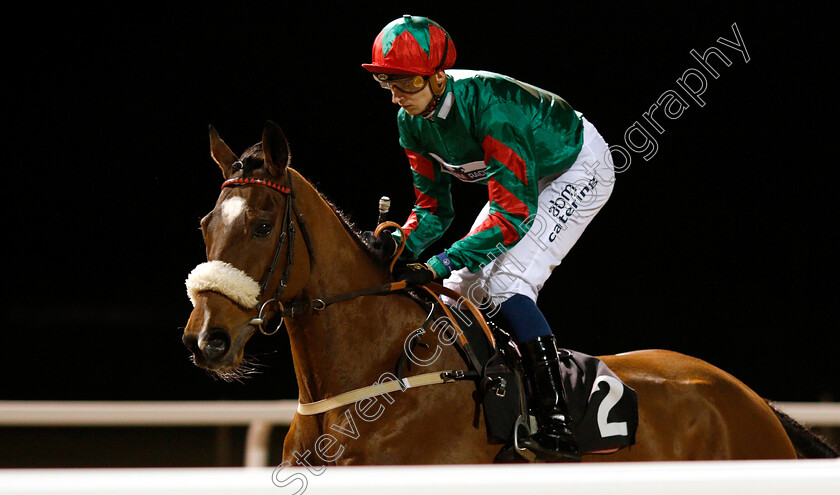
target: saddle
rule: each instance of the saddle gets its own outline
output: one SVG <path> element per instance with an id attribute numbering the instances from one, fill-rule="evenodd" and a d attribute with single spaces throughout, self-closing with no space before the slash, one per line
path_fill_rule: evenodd
<path id="1" fill-rule="evenodd" d="M 471 369 L 454 378 L 474 380 L 479 394 L 488 436 L 492 442 L 505 444 L 495 462 L 513 462 L 534 461 L 534 456 L 528 449 L 529 438 L 536 430 L 535 409 L 532 405 L 531 386 L 522 368 L 520 354 L 510 335 L 453 291 L 435 283 L 425 286 L 433 304 L 437 304 L 450 319 L 458 335 L 460 346 Z M 599 358 L 571 350 L 559 349 L 565 396 L 581 454 L 612 453 L 621 448 L 633 445 L 638 424 L 638 394 L 625 384 Z M 456 305 L 444 304 L 440 294 L 460 303 Z M 397 375 L 400 379 L 405 359 L 401 359 L 397 366 Z M 468 311 L 463 310 L 462 302 L 467 302 Z"/>
<path id="2" fill-rule="evenodd" d="M 527 448 L 532 434 L 536 431 L 535 402 L 531 397 L 531 388 L 521 365 L 521 356 L 510 335 L 486 318 L 470 301 L 451 289 L 434 282 L 418 287 L 421 294 L 420 303 L 433 305 L 422 329 L 428 329 L 438 306 L 448 318 L 454 330 L 469 369 L 436 371 L 403 378 L 403 370 L 409 366 L 409 351 L 418 344 L 420 332 L 408 342 L 408 347 L 397 361 L 394 380 L 349 391 L 327 399 L 298 405 L 298 414 L 315 415 L 366 398 L 412 387 L 432 385 L 461 380 L 474 380 L 479 394 L 489 441 L 506 445 L 496 457 L 496 462 L 535 461 L 536 455 Z M 638 421 L 638 400 L 636 392 L 625 384 L 598 358 L 574 351 L 562 349 L 557 352 L 561 362 L 563 387 L 572 425 L 581 454 L 609 453 L 634 444 Z M 329 305 L 364 295 L 387 294 L 408 288 L 406 282 L 402 281 L 351 292 L 315 301 L 305 301 L 299 309 L 293 305 L 283 310 L 293 316 L 296 311 L 322 310 Z M 391 260 L 389 268 L 391 272 L 404 246 L 405 234 Z M 375 237 L 386 227 L 402 228 L 394 222 L 381 222 L 373 233 Z M 458 306 L 444 304 L 439 296 L 446 296 Z"/>

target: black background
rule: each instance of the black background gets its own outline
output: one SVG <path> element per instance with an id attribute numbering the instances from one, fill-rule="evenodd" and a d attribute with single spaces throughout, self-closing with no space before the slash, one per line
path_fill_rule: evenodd
<path id="1" fill-rule="evenodd" d="M 563 345 L 594 355 L 648 348 L 668 348 L 701 357 L 731 372 L 767 398 L 812 401 L 839 396 L 837 356 L 837 248 L 836 83 L 829 71 L 835 65 L 836 7 L 721 2 L 611 3 L 444 2 L 419 4 L 409 12 L 395 3 L 294 6 L 286 2 L 179 2 L 174 6 L 135 4 L 24 9 L 6 19 L 17 28 L 5 35 L 4 237 L 0 399 L 97 400 L 292 399 L 297 397 L 287 340 L 283 335 L 253 338 L 248 350 L 268 367 L 244 384 L 219 382 L 192 365 L 179 339 L 191 309 L 183 283 L 188 272 L 205 258 L 197 221 L 214 205 L 222 175 L 209 157 L 207 126 L 212 123 L 237 153 L 258 141 L 266 118 L 279 123 L 292 145 L 293 165 L 362 228 L 372 228 L 380 195 L 392 197 L 392 218 L 403 220 L 414 200 L 408 165 L 396 139 L 395 107 L 359 64 L 369 61 L 372 40 L 385 23 L 405 13 L 430 16 L 450 31 L 459 52 L 456 67 L 500 72 L 560 94 L 592 121 L 611 144 L 623 144 L 624 133 L 688 69 L 700 67 L 688 52 L 718 45 L 734 62 L 708 83 L 703 107 L 692 104 L 678 120 L 663 119 L 658 152 L 649 162 L 634 152 L 631 167 L 620 175 L 611 199 L 542 291 L 539 302 Z M 457 221 L 437 250 L 464 234 L 487 194 L 475 185 L 455 184 Z M 731 24 L 737 23 L 751 60 L 715 42 L 720 36 L 734 41 Z"/>

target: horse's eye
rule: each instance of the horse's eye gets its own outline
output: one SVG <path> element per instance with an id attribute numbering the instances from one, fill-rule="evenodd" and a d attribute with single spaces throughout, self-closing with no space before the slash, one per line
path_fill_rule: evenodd
<path id="1" fill-rule="evenodd" d="M 268 236 L 272 232 L 273 224 L 267 221 L 262 220 L 258 220 L 253 227 L 253 236 L 259 238 Z"/>

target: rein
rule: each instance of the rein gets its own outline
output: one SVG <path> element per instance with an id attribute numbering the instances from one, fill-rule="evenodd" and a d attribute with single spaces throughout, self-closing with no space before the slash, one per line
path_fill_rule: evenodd
<path id="1" fill-rule="evenodd" d="M 262 304 L 257 317 L 247 323 L 256 327 L 265 335 L 274 335 L 282 326 L 284 319 L 271 331 L 266 331 L 264 325 L 270 320 L 279 316 L 283 319 L 323 310 L 330 305 L 369 295 L 387 295 L 406 288 L 408 283 L 400 281 L 348 292 L 329 297 L 288 302 L 284 305 L 280 299 L 288 283 L 291 267 L 294 262 L 294 253 L 296 229 L 294 220 L 298 222 L 310 259 L 310 264 L 314 262 L 314 255 L 305 220 L 295 205 L 291 179 L 287 170 L 286 175 L 287 187 L 268 180 L 249 178 L 234 178 L 224 181 L 222 188 L 250 185 L 260 185 L 268 187 L 286 196 L 287 203 L 282 222 L 282 228 L 274 255 L 260 282 L 260 294 L 265 293 L 283 248 L 288 240 L 287 259 L 283 274 L 274 295 Z M 315 415 L 345 405 L 353 403 L 364 397 L 372 397 L 407 388 L 453 382 L 457 380 L 467 379 L 467 374 L 461 370 L 441 370 L 349 391 L 330 398 L 307 404 L 299 404 L 298 413 L 304 415 Z M 495 339 L 482 314 L 471 302 L 456 292 L 436 283 L 419 287 L 431 295 L 439 304 L 455 328 L 461 344 L 476 370 L 480 368 L 468 341 L 452 313 L 440 299 L 440 295 L 447 296 L 465 305 L 479 323 L 491 345 L 495 348 Z M 391 272 L 405 245 L 405 234 L 388 267 Z M 402 228 L 394 222 L 381 222 L 373 232 L 376 237 L 386 227 Z M 269 316 L 269 311 L 274 305 L 279 309 Z"/>
<path id="2" fill-rule="evenodd" d="M 406 287 L 406 282 L 396 282 L 357 290 L 326 298 L 310 299 L 283 304 L 280 299 L 288 283 L 291 267 L 294 262 L 294 253 L 296 229 L 290 214 L 293 212 L 302 234 L 312 264 L 315 258 L 305 220 L 296 206 L 290 175 L 286 171 L 286 187 L 270 180 L 251 178 L 231 178 L 222 183 L 222 188 L 252 185 L 260 185 L 268 187 L 286 196 L 287 204 L 282 223 L 282 228 L 274 255 L 260 282 L 260 295 L 264 294 L 268 286 L 287 240 L 289 245 L 284 272 L 273 297 L 266 300 L 261 306 L 257 317 L 250 320 L 248 324 L 255 326 L 265 335 L 274 335 L 282 326 L 282 320 L 273 330 L 267 331 L 263 326 L 270 320 L 277 317 L 292 317 L 322 310 L 333 304 L 368 295 L 383 295 L 401 290 Z M 387 224 L 383 224 L 377 229 L 377 233 Z M 276 306 L 276 311 L 270 312 Z M 400 227 L 393 222 L 389 223 Z"/>

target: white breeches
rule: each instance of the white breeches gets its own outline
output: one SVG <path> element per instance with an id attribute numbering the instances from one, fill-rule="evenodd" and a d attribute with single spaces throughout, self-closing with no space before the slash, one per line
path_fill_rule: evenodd
<path id="1" fill-rule="evenodd" d="M 515 294 L 523 294 L 536 302 L 538 294 L 554 268 L 559 265 L 591 221 L 609 198 L 615 181 L 615 175 L 607 144 L 592 124 L 583 118 L 584 141 L 580 154 L 571 167 L 558 176 L 548 177 L 540 181 L 539 207 L 529 231 L 517 244 L 494 259 L 476 273 L 470 273 L 466 268 L 455 271 L 443 284 L 461 293 L 477 306 L 494 311 L 500 304 Z M 489 213 L 489 202 L 477 217 L 471 230 L 481 224 Z"/>

